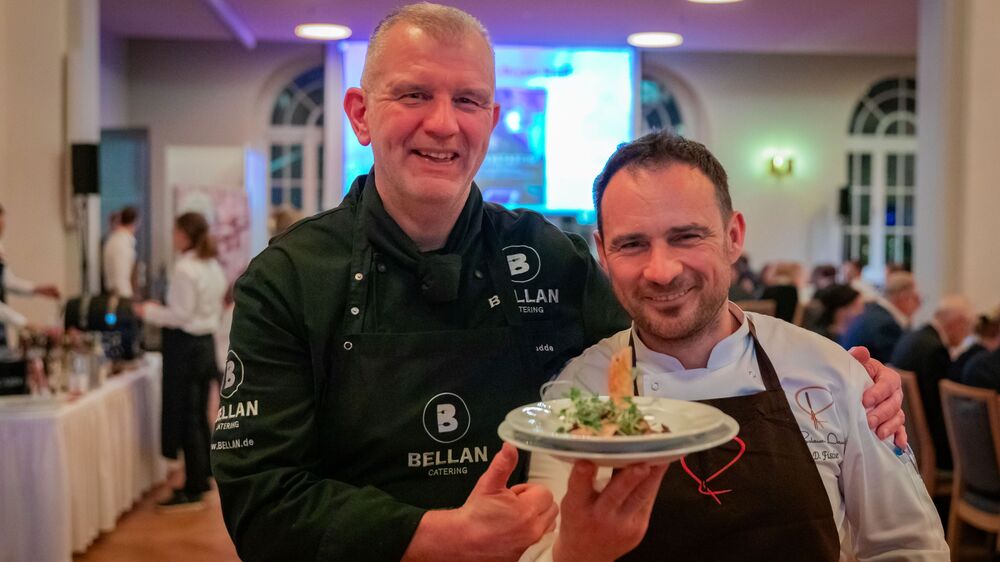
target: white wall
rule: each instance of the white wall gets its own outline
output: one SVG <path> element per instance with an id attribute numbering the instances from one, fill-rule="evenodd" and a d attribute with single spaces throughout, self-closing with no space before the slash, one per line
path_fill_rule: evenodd
<path id="1" fill-rule="evenodd" d="M 848 122 L 857 101 L 876 80 L 892 75 L 915 75 L 914 58 L 769 55 L 647 52 L 643 56 L 644 72 L 659 76 L 665 73 L 682 80 L 681 89 L 692 92 L 694 101 L 679 95 L 682 114 L 694 114 L 697 127 L 686 134 L 705 143 L 726 167 L 735 208 L 745 213 L 748 224 L 747 250 L 756 268 L 771 260 L 794 260 L 809 264 L 840 261 L 838 238 L 834 236 L 836 224 L 837 189 L 846 183 L 845 152 Z M 794 173 L 791 177 L 777 178 L 768 174 L 764 153 L 767 148 L 790 149 L 794 159 Z"/>
<path id="2" fill-rule="evenodd" d="M 78 252 L 74 251 L 74 237 L 66 233 L 64 221 L 65 189 L 64 88 L 64 59 L 67 49 L 67 0 L 34 0 L 30 2 L 0 2 L 0 91 L 0 202 L 6 210 L 7 228 L 3 237 L 8 265 L 14 268 L 20 276 L 37 281 L 57 284 L 64 293 L 79 291 Z M 12 297 L 9 302 L 35 323 L 55 323 L 59 317 L 59 307 L 49 299 Z"/>
<path id="3" fill-rule="evenodd" d="M 1000 89 L 1000 67 L 995 59 L 1000 47 L 1000 36 L 997 32 L 997 24 L 1000 20 L 1000 4 L 992 0 L 977 0 L 966 4 L 965 34 L 966 48 L 966 81 L 962 96 L 962 105 L 965 109 L 964 158 L 961 162 L 964 172 L 964 201 L 960 208 L 961 220 L 957 227 L 962 230 L 958 249 L 961 264 L 959 289 L 980 309 L 994 309 L 1000 302 L 1000 261 L 997 257 L 996 248 L 1000 233 L 996 220 L 1000 212 L 1000 112 L 997 107 L 997 93 Z"/>
<path id="4" fill-rule="evenodd" d="M 127 41 L 107 31 L 102 29 L 100 40 L 100 124 L 102 129 L 109 128 L 126 128 L 128 124 L 128 111 Z"/>
<path id="5" fill-rule="evenodd" d="M 299 72 L 323 63 L 323 47 L 319 44 L 285 44 L 259 43 L 256 49 L 248 51 L 234 42 L 130 40 L 128 44 L 128 126 L 148 128 L 150 136 L 152 231 L 153 235 L 152 260 L 154 271 L 170 257 L 170 199 L 166 183 L 166 150 L 168 146 L 179 145 L 251 146 L 264 153 L 263 139 L 270 115 L 270 105 L 281 87 Z"/>

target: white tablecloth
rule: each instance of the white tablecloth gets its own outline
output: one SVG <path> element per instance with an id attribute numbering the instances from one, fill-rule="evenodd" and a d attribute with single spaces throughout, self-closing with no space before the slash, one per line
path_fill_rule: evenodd
<path id="1" fill-rule="evenodd" d="M 70 561 L 74 552 L 83 552 L 100 532 L 112 530 L 119 515 L 130 508 L 150 486 L 165 479 L 166 465 L 160 454 L 161 364 L 159 355 L 147 354 L 140 367 L 111 378 L 101 387 L 72 402 L 37 408 L 4 408 L 0 400 L 0 562 Z"/>

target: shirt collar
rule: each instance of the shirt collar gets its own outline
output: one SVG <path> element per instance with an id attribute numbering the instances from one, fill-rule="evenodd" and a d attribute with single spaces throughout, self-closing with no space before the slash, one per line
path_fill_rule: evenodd
<path id="1" fill-rule="evenodd" d="M 740 325 L 734 332 L 717 343 L 713 348 L 708 361 L 707 370 L 714 370 L 725 367 L 735 362 L 746 353 L 753 346 L 746 314 L 734 303 L 728 302 L 728 311 L 739 320 Z M 686 369 L 679 360 L 670 355 L 657 352 L 650 349 L 642 342 L 635 329 L 633 321 L 632 330 L 634 337 L 636 361 L 650 364 L 665 372 L 690 371 L 698 371 L 698 369 Z"/>
<path id="2" fill-rule="evenodd" d="M 910 329 L 911 320 L 889 301 L 883 297 L 879 297 L 876 301 L 876 303 L 886 309 L 893 317 L 896 322 L 904 329 Z"/>

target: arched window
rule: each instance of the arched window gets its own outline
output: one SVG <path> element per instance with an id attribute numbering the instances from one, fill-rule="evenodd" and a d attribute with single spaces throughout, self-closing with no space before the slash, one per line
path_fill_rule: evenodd
<path id="1" fill-rule="evenodd" d="M 916 161 L 916 81 L 911 77 L 893 77 L 878 81 L 862 96 L 856 105 L 848 125 L 847 186 L 850 205 L 843 236 L 843 258 L 861 261 L 863 265 L 871 265 L 876 278 L 881 280 L 887 265 L 901 265 L 910 269 L 913 255 L 914 200 Z"/>
<path id="2" fill-rule="evenodd" d="M 640 87 L 640 95 L 642 118 L 640 135 L 643 135 L 654 131 L 665 130 L 682 135 L 684 134 L 684 124 L 678 104 L 674 95 L 661 81 L 653 77 L 644 75 Z"/>
<path id="3" fill-rule="evenodd" d="M 322 208 L 324 71 L 323 66 L 317 66 L 300 74 L 287 84 L 276 97 L 272 107 L 268 139 L 270 146 L 268 185 L 270 208 L 290 207 L 311 214 Z"/>

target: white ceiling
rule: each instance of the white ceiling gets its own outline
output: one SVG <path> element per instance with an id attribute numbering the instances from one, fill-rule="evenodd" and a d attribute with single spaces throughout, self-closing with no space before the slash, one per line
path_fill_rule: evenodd
<path id="1" fill-rule="evenodd" d="M 453 0 L 447 2 L 480 17 L 497 44 L 623 46 L 627 34 L 638 31 L 671 31 L 683 34 L 686 42 L 677 50 L 733 52 L 859 54 L 915 56 L 917 36 L 917 0 L 746 0 L 737 4 L 719 5 L 694 4 L 684 0 L 577 0 L 565 3 L 552 0 Z M 400 2 L 396 0 L 224 0 L 259 41 L 301 41 L 292 34 L 295 24 L 310 22 L 342 23 L 354 29 L 354 38 L 365 39 L 376 22 Z M 152 38 L 236 40 L 203 0 L 100 0 L 102 27 L 113 34 L 130 38 Z"/>

